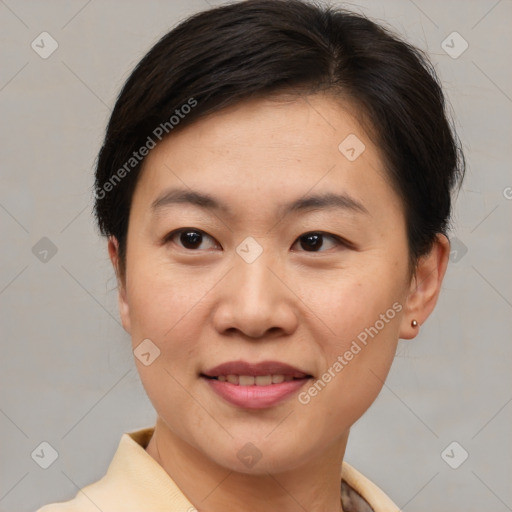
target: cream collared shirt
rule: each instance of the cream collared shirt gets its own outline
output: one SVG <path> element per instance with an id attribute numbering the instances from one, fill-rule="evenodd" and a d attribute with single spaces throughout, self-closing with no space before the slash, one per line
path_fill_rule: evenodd
<path id="1" fill-rule="evenodd" d="M 154 426 L 122 435 L 118 447 L 105 475 L 99 480 L 82 488 L 72 500 L 66 502 L 50 504 L 42 507 L 36 512 L 112 512 L 196 512 L 196 510 L 167 473 L 145 450 L 154 430 Z M 341 471 L 341 498 L 344 512 L 399 512 L 399 508 L 374 484 L 346 462 L 343 461 Z"/>

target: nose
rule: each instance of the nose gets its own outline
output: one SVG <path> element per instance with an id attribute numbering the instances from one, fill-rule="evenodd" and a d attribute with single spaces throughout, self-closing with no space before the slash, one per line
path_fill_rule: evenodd
<path id="1" fill-rule="evenodd" d="M 222 334 L 242 334 L 246 337 L 257 339 L 290 335 L 296 330 L 298 323 L 297 308 L 293 305 L 296 297 L 287 285 L 282 266 L 271 260 L 264 253 L 255 261 L 248 263 L 237 256 L 234 263 L 234 267 L 225 278 L 223 287 L 219 297 L 213 320 L 216 330 Z"/>

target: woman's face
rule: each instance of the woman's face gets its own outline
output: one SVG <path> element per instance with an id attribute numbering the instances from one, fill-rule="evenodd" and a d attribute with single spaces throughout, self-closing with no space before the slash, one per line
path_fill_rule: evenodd
<path id="1" fill-rule="evenodd" d="M 399 335 L 412 320 L 403 313 L 411 284 L 408 272 L 408 248 L 402 204 L 386 176 L 379 152 L 349 112 L 327 95 L 315 95 L 291 101 L 253 100 L 212 115 L 172 135 L 150 151 L 134 193 L 127 236 L 126 277 L 120 296 L 122 322 L 131 337 L 142 382 L 168 433 L 216 463 L 233 470 L 252 473 L 290 469 L 332 451 L 347 435 L 350 427 L 378 396 L 393 359 Z M 226 362 L 234 366 L 215 369 Z"/>

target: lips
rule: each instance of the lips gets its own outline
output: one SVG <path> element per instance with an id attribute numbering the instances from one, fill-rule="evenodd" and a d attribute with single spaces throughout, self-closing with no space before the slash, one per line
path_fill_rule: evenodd
<path id="1" fill-rule="evenodd" d="M 308 373 L 298 368 L 292 366 L 288 364 L 275 361 L 265 361 L 258 363 L 251 363 L 244 361 L 230 361 L 214 367 L 203 372 L 202 375 L 211 378 L 215 378 L 233 376 L 238 377 L 242 376 L 253 377 L 283 376 L 284 380 L 301 379 L 308 377 L 312 377 Z"/>
<path id="2" fill-rule="evenodd" d="M 225 401 L 237 407 L 252 409 L 264 409 L 278 405 L 297 393 L 309 380 L 312 376 L 299 368 L 275 361 L 266 361 L 259 363 L 250 363 L 243 361 L 231 361 L 207 370 L 200 374 L 211 390 Z"/>

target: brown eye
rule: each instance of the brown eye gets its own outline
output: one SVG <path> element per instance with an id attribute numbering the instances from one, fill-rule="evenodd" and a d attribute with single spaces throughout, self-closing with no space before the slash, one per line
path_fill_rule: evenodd
<path id="1" fill-rule="evenodd" d="M 323 249 L 325 250 L 338 245 L 342 245 L 342 241 L 338 238 L 333 235 L 327 233 L 321 232 L 310 232 L 312 233 L 307 233 L 299 237 L 297 241 L 302 249 L 309 252 L 324 252 L 319 249 Z M 331 242 L 331 246 L 325 244 L 325 239 L 329 239 L 335 242 Z"/>
<path id="2" fill-rule="evenodd" d="M 194 228 L 182 228 L 174 231 L 167 236 L 165 240 L 167 242 L 172 241 L 185 249 L 191 250 L 202 249 L 208 249 L 208 247 L 201 247 L 202 244 L 207 243 L 208 240 L 212 241 L 211 246 L 218 247 L 218 244 L 214 240 L 214 239 L 202 231 Z"/>
<path id="3" fill-rule="evenodd" d="M 195 249 L 201 245 L 202 240 L 203 236 L 201 233 L 193 231 L 185 231 L 180 233 L 179 239 L 181 243 L 185 248 L 190 249 Z"/>

